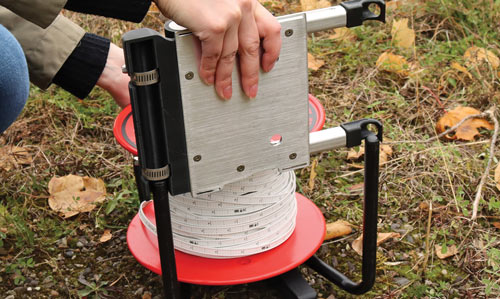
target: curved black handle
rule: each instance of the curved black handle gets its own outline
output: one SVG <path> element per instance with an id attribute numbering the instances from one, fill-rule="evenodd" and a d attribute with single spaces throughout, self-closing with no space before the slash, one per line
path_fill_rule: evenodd
<path id="1" fill-rule="evenodd" d="M 363 238 L 362 277 L 362 281 L 358 283 L 354 282 L 337 270 L 333 268 L 314 255 L 305 263 L 311 268 L 329 280 L 348 292 L 355 294 L 361 294 L 365 293 L 371 289 L 375 281 L 376 265 L 377 231 L 378 203 L 379 152 L 379 145 L 382 139 L 382 126 L 379 121 L 371 119 L 367 119 L 344 124 L 342 126 L 346 132 L 348 147 L 359 145 L 364 138 L 365 142 L 365 156 L 364 179 L 364 205 Z M 367 128 L 369 124 L 375 125 L 378 130 L 377 134 L 373 133 Z"/>
<path id="2" fill-rule="evenodd" d="M 353 27 L 361 25 L 364 21 L 369 20 L 377 20 L 385 23 L 385 2 L 382 0 L 350 0 L 339 4 L 343 6 L 347 13 L 347 18 L 346 27 Z M 378 15 L 369 10 L 369 6 L 374 4 L 379 8 L 380 12 Z"/>

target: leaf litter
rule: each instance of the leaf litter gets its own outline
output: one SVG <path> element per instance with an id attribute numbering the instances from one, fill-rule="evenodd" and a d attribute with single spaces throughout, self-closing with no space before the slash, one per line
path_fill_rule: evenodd
<path id="1" fill-rule="evenodd" d="M 104 182 L 100 179 L 88 177 L 82 177 L 75 175 L 69 175 L 62 177 L 53 177 L 48 184 L 48 190 L 50 195 L 48 202 L 51 209 L 61 214 L 64 218 L 68 218 L 84 212 L 90 212 L 95 208 L 97 203 L 103 202 L 106 198 L 106 190 Z"/>

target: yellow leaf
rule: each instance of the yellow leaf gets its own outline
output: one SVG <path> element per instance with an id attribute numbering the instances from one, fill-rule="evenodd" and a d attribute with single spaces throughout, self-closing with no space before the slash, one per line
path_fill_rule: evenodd
<path id="1" fill-rule="evenodd" d="M 106 191 L 104 183 L 102 180 L 88 177 L 81 177 L 74 175 L 70 175 L 58 178 L 53 176 L 48 185 L 48 188 L 50 196 L 48 202 L 51 209 L 62 214 L 63 218 L 68 218 L 83 212 L 90 212 L 96 207 L 95 203 L 99 203 L 105 200 Z"/>
<path id="2" fill-rule="evenodd" d="M 346 41 L 351 41 L 355 40 L 357 36 L 353 33 L 351 29 L 344 27 L 340 28 L 338 28 L 334 29 L 334 34 L 330 35 L 329 38 L 332 39 Z"/>
<path id="3" fill-rule="evenodd" d="M 318 160 L 316 159 L 314 159 L 311 166 L 310 176 L 308 184 L 309 188 L 309 190 L 313 190 L 314 188 L 315 182 L 315 178 L 317 175 L 315 171 L 315 169 L 318 163 Z"/>
<path id="4" fill-rule="evenodd" d="M 378 57 L 376 64 L 377 68 L 384 71 L 395 73 L 399 75 L 406 76 L 410 73 L 408 72 L 409 64 L 403 56 L 393 54 L 389 52 L 384 52 Z"/>
<path id="5" fill-rule="evenodd" d="M 494 177 L 497 189 L 500 190 L 500 162 L 495 169 Z"/>
<path id="6" fill-rule="evenodd" d="M 378 246 L 388 240 L 394 238 L 399 238 L 401 234 L 393 232 L 388 232 L 390 233 L 378 233 L 377 236 L 377 246 Z M 360 255 L 362 255 L 363 249 L 363 235 L 362 235 L 352 242 L 352 248 Z"/>
<path id="7" fill-rule="evenodd" d="M 490 130 L 493 129 L 493 125 L 484 119 L 477 118 L 473 118 L 466 121 L 460 126 L 456 130 L 454 135 L 445 135 L 444 137 L 450 140 L 456 139 L 470 141 L 474 140 L 475 136 L 480 135 L 478 128 L 485 128 Z M 482 113 L 478 110 L 470 107 L 464 107 L 460 106 L 443 115 L 439 120 L 436 125 L 436 129 L 438 133 L 441 133 L 452 127 L 468 116 Z"/>
<path id="8" fill-rule="evenodd" d="M 18 167 L 20 165 L 30 165 L 33 161 L 31 155 L 27 149 L 22 147 L 14 146 L 5 146 L 0 148 L 0 169 L 4 169 L 5 171 L 9 171 L 14 168 Z"/>
<path id="9" fill-rule="evenodd" d="M 394 20 L 391 32 L 393 42 L 398 46 L 404 48 L 409 48 L 413 46 L 415 41 L 415 33 L 413 29 L 408 28 L 408 19 L 405 18 L 400 20 Z"/>
<path id="10" fill-rule="evenodd" d="M 464 67 L 460 65 L 460 64 L 456 62 L 452 62 L 451 65 L 452 68 L 467 75 L 470 79 L 474 79 L 473 78 L 469 71 Z"/>
<path id="11" fill-rule="evenodd" d="M 331 3 L 329 1 L 325 0 L 300 0 L 302 11 L 307 11 L 322 8 L 330 7 L 331 5 Z"/>
<path id="12" fill-rule="evenodd" d="M 464 54 L 464 58 L 468 64 L 473 65 L 477 65 L 483 63 L 481 62 L 486 62 L 490 64 L 491 65 L 493 69 L 497 69 L 500 65 L 500 59 L 492 52 L 486 49 L 475 46 L 473 46 L 466 50 Z"/>
<path id="13" fill-rule="evenodd" d="M 442 246 L 438 245 L 435 245 L 436 256 L 437 254 L 438 258 L 443 259 L 450 257 L 457 254 L 458 252 L 457 247 L 454 245 L 448 246 L 446 251 L 444 254 L 443 251 Z"/>
<path id="14" fill-rule="evenodd" d="M 109 229 L 105 229 L 103 233 L 99 240 L 100 243 L 103 243 L 109 241 L 112 237 L 111 231 Z"/>
<path id="15" fill-rule="evenodd" d="M 379 164 L 382 164 L 388 161 L 389 161 L 390 157 L 392 156 L 393 152 L 392 148 L 388 145 L 383 143 L 380 147 L 379 156 Z M 359 159 L 364 156 L 365 151 L 364 146 L 360 146 L 359 151 L 356 151 L 356 150 L 352 148 L 348 151 L 347 158 L 349 160 L 354 161 Z"/>
<path id="16" fill-rule="evenodd" d="M 350 234 L 352 231 L 351 225 L 349 222 L 341 220 L 334 221 L 336 222 L 326 224 L 326 233 L 324 239 L 324 240 L 328 240 Z"/>
<path id="17" fill-rule="evenodd" d="M 313 70 L 316 71 L 322 66 L 326 63 L 323 60 L 317 59 L 312 55 L 313 54 L 308 53 L 308 68 Z"/>

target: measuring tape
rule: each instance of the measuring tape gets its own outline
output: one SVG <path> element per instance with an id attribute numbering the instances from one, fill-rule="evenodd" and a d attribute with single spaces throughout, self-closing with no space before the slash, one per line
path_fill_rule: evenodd
<path id="1" fill-rule="evenodd" d="M 170 197 L 170 207 L 174 245 L 175 249 L 191 254 L 208 258 L 232 258 L 245 256 L 263 252 L 276 247 L 288 239 L 295 229 L 295 225 L 297 210 L 295 195 L 296 177 L 293 171 L 280 172 L 276 170 L 269 170 L 254 175 L 244 180 L 226 185 L 221 191 L 192 197 L 189 193 Z M 139 217 L 146 228 L 156 235 L 156 226 L 144 215 L 143 208 L 152 201 L 140 203 Z"/>

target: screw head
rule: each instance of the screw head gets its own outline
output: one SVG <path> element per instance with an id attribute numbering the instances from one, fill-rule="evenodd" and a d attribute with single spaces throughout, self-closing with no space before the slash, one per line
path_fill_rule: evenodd
<path id="1" fill-rule="evenodd" d="M 245 170 L 245 166 L 243 165 L 241 165 L 237 167 L 237 171 L 239 172 L 243 172 Z"/>
<path id="2" fill-rule="evenodd" d="M 201 159 L 202 158 L 201 155 L 197 155 L 193 157 L 193 159 L 195 162 L 199 162 Z"/>
<path id="3" fill-rule="evenodd" d="M 185 74 L 185 78 L 188 80 L 190 80 L 194 78 L 194 73 L 190 71 Z"/>
<path id="4" fill-rule="evenodd" d="M 289 159 L 293 160 L 294 159 L 298 156 L 297 155 L 296 153 L 292 153 L 289 155 Z"/>
<path id="5" fill-rule="evenodd" d="M 286 30 L 285 31 L 285 36 L 288 37 L 292 36 L 294 32 L 293 29 L 288 29 Z"/>

